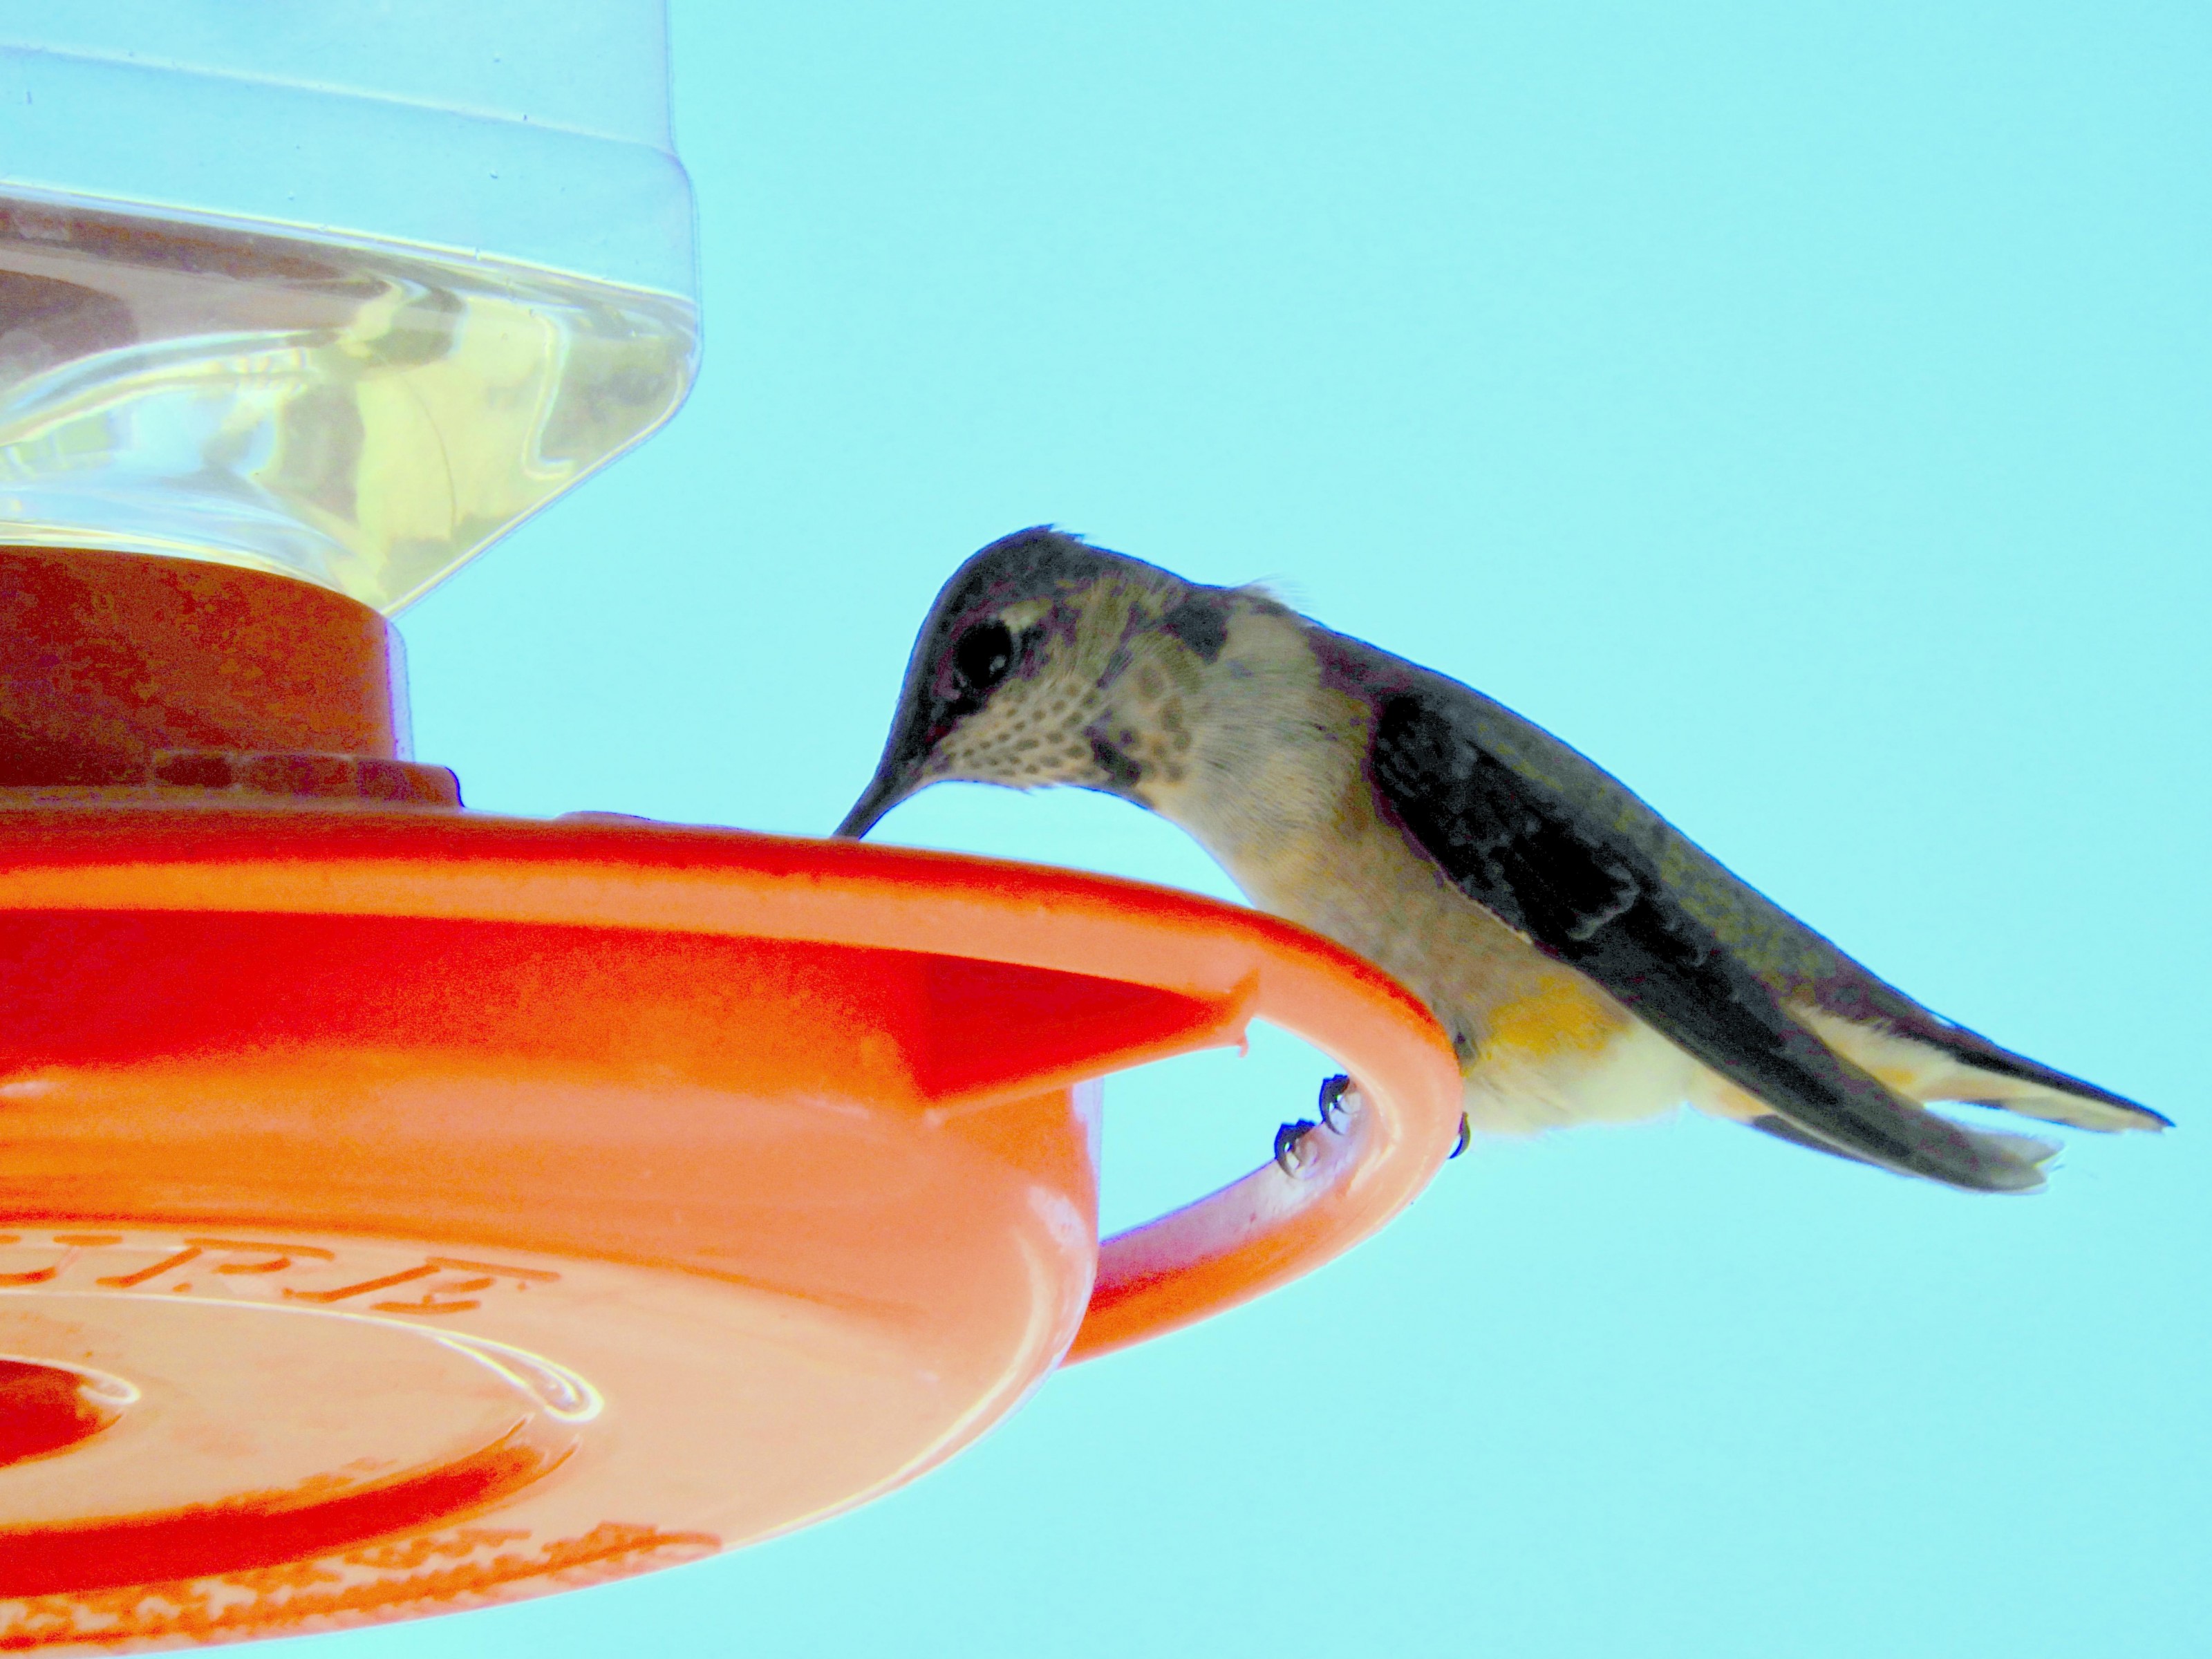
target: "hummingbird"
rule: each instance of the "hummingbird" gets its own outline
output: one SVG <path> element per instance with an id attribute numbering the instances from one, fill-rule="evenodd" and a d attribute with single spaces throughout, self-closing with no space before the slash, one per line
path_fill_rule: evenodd
<path id="1" fill-rule="evenodd" d="M 1256 907 L 1305 926 L 1376 963 L 1425 1001 L 1451 1041 L 1463 1079 L 1461 1151 L 1473 1131 L 1505 1134 L 1660 1115 L 1683 1103 L 1807 1147 L 1964 1189 L 2015 1193 L 2040 1188 L 2050 1141 L 1972 1127 L 1928 1109 L 1930 1101 L 1968 1103 L 2087 1130 L 2162 1129 L 2169 1121 L 2146 1107 L 2027 1058 L 1929 1012 L 1729 872 L 1618 781 L 1559 739 L 1473 688 L 1304 617 L 1259 586 L 1212 587 L 1042 526 L 1004 537 L 968 558 L 943 586 L 919 632 L 879 765 L 836 834 L 860 837 L 895 805 L 939 780 L 1099 790 L 1154 811 L 1193 836 Z M 1330 1122 L 1344 1079 L 1322 1086 L 1322 1121 Z M 1285 1125 L 1278 1161 L 1313 1123 Z"/>

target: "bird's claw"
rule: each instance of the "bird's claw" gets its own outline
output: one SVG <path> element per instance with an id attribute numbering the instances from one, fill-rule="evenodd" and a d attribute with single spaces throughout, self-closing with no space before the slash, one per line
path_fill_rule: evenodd
<path id="1" fill-rule="evenodd" d="M 1301 1154 L 1301 1142 L 1308 1132 L 1324 1126 L 1337 1134 L 1345 1133 L 1352 1111 L 1343 1103 L 1345 1096 L 1352 1091 L 1352 1079 L 1346 1074 L 1335 1074 L 1322 1081 L 1318 1098 L 1319 1123 L 1309 1119 L 1282 1124 L 1275 1137 L 1273 1159 L 1286 1176 L 1297 1176 L 1306 1160 Z M 1471 1121 L 1466 1113 L 1462 1113 L 1456 1140 L 1448 1161 L 1463 1154 L 1471 1142 Z"/>
<path id="2" fill-rule="evenodd" d="M 1338 1134 L 1345 1133 L 1351 1113 L 1342 1103 L 1343 1097 L 1351 1088 L 1352 1080 L 1346 1074 L 1337 1074 L 1326 1079 L 1320 1087 L 1317 1109 L 1322 1124 Z"/>

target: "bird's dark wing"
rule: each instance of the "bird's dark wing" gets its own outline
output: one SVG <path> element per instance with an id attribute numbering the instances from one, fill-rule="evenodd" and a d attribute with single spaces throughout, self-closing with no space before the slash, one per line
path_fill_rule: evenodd
<path id="1" fill-rule="evenodd" d="M 1408 836 L 1463 891 L 1547 955 L 1579 970 L 1697 1060 L 1768 1106 L 1790 1126 L 1834 1149 L 1885 1166 L 1978 1190 L 2021 1190 L 2040 1185 L 2041 1175 L 2013 1140 L 1972 1133 L 1910 1103 L 1834 1052 L 1790 1017 L 1759 972 L 1668 890 L 1653 851 L 1656 816 L 1579 756 L 1466 687 L 1406 665 L 1392 684 L 1368 684 L 1376 715 L 1370 759 L 1373 785 Z"/>

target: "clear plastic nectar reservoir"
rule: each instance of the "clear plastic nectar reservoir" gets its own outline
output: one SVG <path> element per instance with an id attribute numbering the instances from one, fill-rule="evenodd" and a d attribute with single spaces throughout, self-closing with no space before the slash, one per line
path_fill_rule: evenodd
<path id="1" fill-rule="evenodd" d="M 520 264 L 413 250 L 321 243 L 19 201 L 0 201 L 0 514 L 14 543 L 198 556 L 301 576 L 390 611 L 653 430 L 673 412 L 690 381 L 697 343 L 696 311 L 686 300 Z"/>

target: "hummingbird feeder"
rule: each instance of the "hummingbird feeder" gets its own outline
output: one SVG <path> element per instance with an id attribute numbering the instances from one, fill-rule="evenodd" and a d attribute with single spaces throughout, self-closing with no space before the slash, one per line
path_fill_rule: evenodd
<path id="1" fill-rule="evenodd" d="M 1205 899 L 1079 873 L 918 852 L 582 816 L 538 822 L 464 811 L 453 774 L 410 757 L 392 611 L 672 414 L 696 360 L 688 186 L 668 145 L 659 0 L 592 7 L 592 77 L 552 72 L 538 6 L 337 0 L 248 39 L 209 0 L 178 0 L 152 46 L 121 51 L 96 19 L 0 27 L 0 1648 L 144 1648 L 298 1632 L 486 1604 L 690 1560 L 823 1518 L 910 1480 L 994 1425 L 1055 1366 L 1182 1327 L 1304 1273 L 1380 1226 L 1434 1173 L 1457 1125 L 1457 1073 L 1428 1014 L 1376 969 L 1297 927 Z M 1334 1054 L 1358 1085 L 1349 1125 L 1184 1210 L 1100 1243 L 1097 1230 L 1097 1079 L 1116 1068 L 1237 1039 L 1262 1018 Z M 441 40 L 441 58 L 361 66 L 368 40 Z M 349 147 L 371 139 L 422 165 L 363 173 Z"/>

